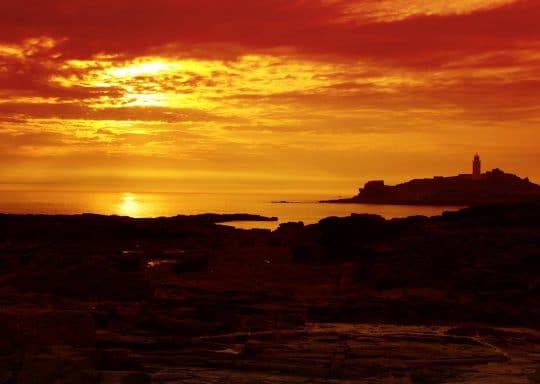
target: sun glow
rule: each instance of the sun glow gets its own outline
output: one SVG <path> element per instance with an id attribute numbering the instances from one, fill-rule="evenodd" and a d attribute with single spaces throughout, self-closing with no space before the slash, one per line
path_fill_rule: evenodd
<path id="1" fill-rule="evenodd" d="M 95 26 L 79 2 L 47 2 L 52 24 L 47 27 L 36 19 L 23 30 L 18 28 L 30 20 L 2 11 L 5 38 L 0 41 L 0 162 L 0 181 L 114 185 L 114 193 L 129 191 L 138 195 L 116 195 L 106 205 L 109 212 L 141 216 L 159 212 L 156 202 L 140 192 L 152 189 L 218 189 L 259 188 L 275 187 L 274 175 L 294 189 L 302 178 L 326 180 L 333 176 L 332 189 L 358 184 L 357 178 L 377 178 L 385 174 L 388 181 L 439 173 L 451 174 L 465 152 L 480 152 L 507 169 L 521 169 L 532 178 L 538 178 L 538 153 L 540 110 L 538 106 L 540 55 L 536 20 L 540 10 L 534 1 L 494 0 L 400 0 L 360 1 L 344 0 L 285 2 L 274 11 L 272 1 L 246 7 L 235 1 L 209 8 L 196 2 L 162 1 L 159 8 L 148 2 L 148 8 L 161 12 L 141 18 L 131 16 L 147 6 L 145 2 L 97 2 L 94 8 L 113 25 L 127 26 L 111 37 Z M 175 15 L 191 15 L 181 24 Z M 447 156 L 439 165 L 428 160 Z M 227 9 L 227 23 L 218 22 Z M 66 17 L 75 11 L 81 19 Z"/>
<path id="2" fill-rule="evenodd" d="M 148 75 L 155 75 L 164 72 L 183 69 L 182 65 L 176 62 L 170 63 L 163 61 L 155 59 L 151 59 L 151 61 L 145 62 L 136 62 L 130 65 L 122 67 L 111 68 L 105 71 L 105 73 L 113 76 L 119 78 L 131 78 L 139 76 Z"/>
<path id="3" fill-rule="evenodd" d="M 117 210 L 118 214 L 125 216 L 138 217 L 141 213 L 142 208 L 140 204 L 137 200 L 136 196 L 130 193 L 124 193 L 122 197 L 122 202 L 118 205 Z"/>

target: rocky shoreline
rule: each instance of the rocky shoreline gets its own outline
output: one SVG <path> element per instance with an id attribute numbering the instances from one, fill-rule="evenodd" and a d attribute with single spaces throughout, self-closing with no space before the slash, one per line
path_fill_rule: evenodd
<path id="1" fill-rule="evenodd" d="M 205 215 L 149 219 L 91 215 L 61 216 L 0 215 L 0 383 L 306 383 L 386 383 L 493 382 L 540 383 L 540 205 L 528 204 L 468 208 L 430 218 L 421 216 L 388 220 L 375 215 L 354 215 L 344 218 L 327 218 L 314 225 L 283 224 L 275 231 L 237 229 L 215 223 L 238 220 L 238 216 Z"/>

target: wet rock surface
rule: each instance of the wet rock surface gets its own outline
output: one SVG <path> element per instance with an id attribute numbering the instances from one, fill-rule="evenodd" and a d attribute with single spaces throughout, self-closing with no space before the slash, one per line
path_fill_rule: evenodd
<path id="1" fill-rule="evenodd" d="M 89 215 L 69 216 L 30 216 L 0 215 L 0 383 L 433 383 L 534 383 L 540 381 L 540 207 L 536 204 L 472 208 L 431 218 L 421 217 L 387 220 L 371 215 L 353 215 L 347 218 L 328 218 L 315 225 L 285 224 L 275 231 L 241 230 L 217 224 L 236 217 L 218 215 L 149 219 Z"/>

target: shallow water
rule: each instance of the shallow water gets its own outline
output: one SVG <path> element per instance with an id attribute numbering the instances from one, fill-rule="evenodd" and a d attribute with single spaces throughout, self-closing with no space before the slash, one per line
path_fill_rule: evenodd
<path id="1" fill-rule="evenodd" d="M 404 217 L 414 215 L 433 216 L 447 210 L 454 210 L 460 207 L 408 206 L 353 204 L 328 204 L 318 203 L 319 200 L 336 198 L 340 196 L 324 194 L 269 194 L 197 193 L 139 193 L 123 192 L 35 191 L 0 191 L 0 213 L 65 214 L 94 213 L 110 215 L 114 214 L 135 217 L 152 217 L 199 214 L 204 213 L 247 213 L 280 218 L 278 222 L 236 222 L 230 224 L 242 228 L 276 228 L 281 222 L 302 221 L 307 224 L 314 223 L 325 217 L 332 216 L 347 216 L 353 213 L 368 213 L 377 214 L 387 218 Z M 283 200 L 295 202 L 293 203 L 275 203 Z"/>

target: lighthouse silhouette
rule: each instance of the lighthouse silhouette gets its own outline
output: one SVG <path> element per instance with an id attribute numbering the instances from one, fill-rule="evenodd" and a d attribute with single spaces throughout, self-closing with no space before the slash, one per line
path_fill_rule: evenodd
<path id="1" fill-rule="evenodd" d="M 474 159 L 472 165 L 472 178 L 476 180 L 481 178 L 481 162 L 478 153 L 476 155 L 475 153 Z"/>

